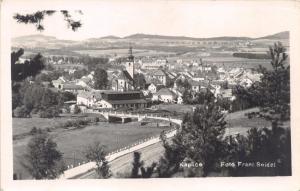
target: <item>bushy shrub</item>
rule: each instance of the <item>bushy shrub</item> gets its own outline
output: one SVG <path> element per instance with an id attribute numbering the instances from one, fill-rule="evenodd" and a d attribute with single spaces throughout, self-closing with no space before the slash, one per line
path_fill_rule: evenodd
<path id="1" fill-rule="evenodd" d="M 34 127 L 30 130 L 30 134 L 33 135 L 37 133 L 37 129 L 38 128 Z"/>
<path id="2" fill-rule="evenodd" d="M 74 108 L 73 113 L 76 114 L 80 113 L 81 111 L 79 107 L 77 106 L 79 105 L 75 105 Z"/>
<path id="3" fill-rule="evenodd" d="M 26 108 L 25 106 L 20 106 L 22 107 L 17 107 L 13 112 L 14 117 L 21 118 L 26 118 L 30 117 L 30 113 Z"/>
<path id="4" fill-rule="evenodd" d="M 42 111 L 40 111 L 39 116 L 42 118 L 49 118 L 58 117 L 59 115 L 59 110 L 55 107 L 51 107 L 49 108 L 48 108 Z"/>

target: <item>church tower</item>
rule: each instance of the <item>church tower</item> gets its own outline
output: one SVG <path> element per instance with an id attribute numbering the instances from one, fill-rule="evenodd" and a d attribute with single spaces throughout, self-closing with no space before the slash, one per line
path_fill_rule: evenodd
<path id="1" fill-rule="evenodd" d="M 132 78 L 133 80 L 134 74 L 134 57 L 132 53 L 132 48 L 130 45 L 128 53 L 129 55 L 127 59 L 126 66 L 126 70 L 130 75 Z"/>

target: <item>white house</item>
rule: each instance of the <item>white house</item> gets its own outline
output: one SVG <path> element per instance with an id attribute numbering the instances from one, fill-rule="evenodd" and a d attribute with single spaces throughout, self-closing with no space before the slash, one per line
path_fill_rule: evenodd
<path id="1" fill-rule="evenodd" d="M 62 85 L 68 81 L 62 76 L 60 77 L 56 80 L 52 80 L 52 83 L 54 87 L 58 89 L 62 89 Z"/>
<path id="2" fill-rule="evenodd" d="M 177 104 L 183 104 L 183 100 L 182 96 L 178 96 L 177 100 Z"/>
<path id="3" fill-rule="evenodd" d="M 101 100 L 96 102 L 95 105 L 97 108 L 111 108 L 114 106 L 108 101 L 103 99 Z"/>
<path id="4" fill-rule="evenodd" d="M 157 84 L 151 83 L 148 87 L 148 89 L 152 94 L 157 92 L 158 91 L 165 86 L 161 84 Z"/>
<path id="5" fill-rule="evenodd" d="M 173 92 L 170 90 L 166 88 L 162 88 L 164 89 L 160 89 L 157 93 L 153 94 L 153 96 L 152 100 L 156 100 L 157 99 L 166 103 L 171 103 L 176 101 L 177 97 L 177 95 Z"/>
<path id="6" fill-rule="evenodd" d="M 99 91 L 92 91 L 94 92 L 89 91 L 87 92 L 80 92 L 77 96 L 77 105 L 84 105 L 90 107 L 94 106 L 96 103 L 96 102 L 101 100 L 101 92 Z"/>
<path id="7" fill-rule="evenodd" d="M 248 87 L 247 88 L 251 86 L 253 83 L 254 82 L 250 79 L 246 77 L 247 78 L 243 78 L 241 79 L 239 84 L 244 87 Z"/>
<path id="8" fill-rule="evenodd" d="M 209 84 L 209 82 L 207 81 L 191 81 L 189 82 L 191 86 L 191 87 L 194 92 L 200 92 L 201 89 L 205 89 L 208 88 Z"/>

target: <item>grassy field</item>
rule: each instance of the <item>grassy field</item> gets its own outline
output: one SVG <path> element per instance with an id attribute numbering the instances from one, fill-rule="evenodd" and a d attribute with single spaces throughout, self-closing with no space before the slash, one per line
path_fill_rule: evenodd
<path id="1" fill-rule="evenodd" d="M 13 135 L 17 135 L 25 133 L 27 133 L 34 127 L 44 129 L 58 126 L 62 124 L 68 120 L 73 120 L 87 117 L 91 117 L 96 116 L 101 118 L 101 116 L 100 115 L 88 114 L 83 114 L 71 115 L 65 114 L 67 115 L 62 115 L 61 117 L 53 118 L 41 118 L 33 116 L 32 118 L 13 118 L 13 127 L 12 129 Z"/>
<path id="2" fill-rule="evenodd" d="M 87 54 L 93 57 L 112 56 L 122 56 L 120 57 L 128 56 L 128 49 L 107 49 L 103 50 L 78 50 L 74 51 L 74 52 L 82 54 Z M 176 53 L 161 51 L 153 50 L 135 49 L 134 48 L 133 53 L 136 56 L 150 56 L 165 55 L 169 55 L 174 54 Z"/>
<path id="3" fill-rule="evenodd" d="M 258 109 L 256 108 L 251 108 L 253 109 L 249 109 L 228 114 L 225 119 L 227 123 L 228 128 L 226 130 L 225 134 L 238 133 L 244 135 L 246 135 L 248 130 L 251 128 L 256 127 L 261 128 L 266 127 L 270 127 L 271 125 L 271 123 L 263 119 L 257 118 L 250 119 L 244 114 L 256 111 L 258 111 Z"/>
<path id="4" fill-rule="evenodd" d="M 192 107 L 193 107 L 192 105 L 176 104 L 162 104 L 155 106 L 156 109 L 163 110 L 167 110 L 171 112 L 185 113 L 188 112 L 192 111 Z"/>
<path id="5" fill-rule="evenodd" d="M 60 151 L 64 153 L 63 155 L 67 165 L 72 165 L 70 164 L 81 162 L 85 160 L 84 153 L 83 153 L 87 146 L 95 141 L 99 141 L 105 145 L 107 145 L 107 151 L 112 151 L 134 143 L 145 138 L 160 134 L 163 130 L 170 129 L 167 127 L 157 127 L 155 124 L 151 123 L 141 127 L 139 122 L 135 122 L 124 124 L 116 124 L 101 122 L 97 124 L 99 125 L 89 126 L 81 129 L 71 130 L 58 129 L 50 133 L 51 136 L 57 144 Z M 22 159 L 23 154 L 26 153 L 26 146 L 31 137 L 32 136 L 28 136 L 22 139 L 13 141 L 14 169 L 14 173 L 21 173 L 23 179 L 28 177 L 29 175 L 21 165 Z M 38 121 L 41 127 L 47 127 L 47 123 L 56 124 L 56 120 L 47 120 L 43 122 L 36 119 L 30 118 L 28 119 L 14 119 L 13 128 L 18 128 L 19 128 L 18 132 L 24 131 L 25 124 L 34 124 Z M 17 127 L 17 124 L 23 124 L 22 131 L 20 126 Z"/>

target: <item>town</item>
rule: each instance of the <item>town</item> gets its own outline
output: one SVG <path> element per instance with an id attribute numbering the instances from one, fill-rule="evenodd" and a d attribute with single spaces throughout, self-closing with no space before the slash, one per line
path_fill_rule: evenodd
<path id="1" fill-rule="evenodd" d="M 149 60 L 150 59 L 135 59 L 133 53 L 132 47 L 129 46 L 128 55 L 125 61 L 120 64 L 120 69 L 106 69 L 108 82 L 105 88 L 100 90 L 94 88 L 95 80 L 95 71 L 91 71 L 77 79 L 71 80 L 61 75 L 57 79 L 53 80 L 49 83 L 41 82 L 48 86 L 52 85 L 57 91 L 67 91 L 76 94 L 76 100 L 72 100 L 67 102 L 73 109 L 75 104 L 79 106 L 82 113 L 88 109 L 116 109 L 125 108 L 129 109 L 146 108 L 154 102 L 168 103 L 173 104 L 183 104 L 184 100 L 183 95 L 187 90 L 192 95 L 192 99 L 196 99 L 196 94 L 201 92 L 210 91 L 216 99 L 221 98 L 231 101 L 235 99 L 232 91 L 235 86 L 240 86 L 246 88 L 250 87 L 254 83 L 260 80 L 261 74 L 256 70 L 252 68 L 234 67 L 226 67 L 225 65 L 218 67 L 212 64 L 203 63 L 201 58 L 187 62 L 178 59 L 175 64 L 170 64 L 166 58 Z M 62 66 L 69 63 L 62 58 L 56 61 L 50 58 L 49 62 L 56 66 Z M 73 74 L 77 71 L 73 69 L 65 69 L 68 75 Z M 115 59 L 111 59 L 112 64 Z"/>
<path id="2" fill-rule="evenodd" d="M 197 177 L 291 176 L 290 93 L 290 53 L 289 30 L 255 37 L 219 36 L 202 38 L 198 37 L 176 36 L 137 33 L 121 37 L 111 35 L 99 37 L 94 34 L 83 40 L 68 40 L 42 34 L 20 35 L 12 39 L 11 56 L 11 103 L 13 155 L 13 180 L 34 179 L 60 179 L 154 178 Z M 62 14 L 67 25 L 74 31 L 86 26 L 72 20 L 70 11 L 44 11 L 34 13 L 32 21 L 30 15 L 16 14 L 13 19 L 17 21 L 16 25 L 24 24 L 29 25 L 42 15 L 41 20 L 56 14 Z M 33 26 L 39 31 L 44 29 L 40 21 Z M 260 164 L 251 166 L 234 165 L 234 164 Z"/>

